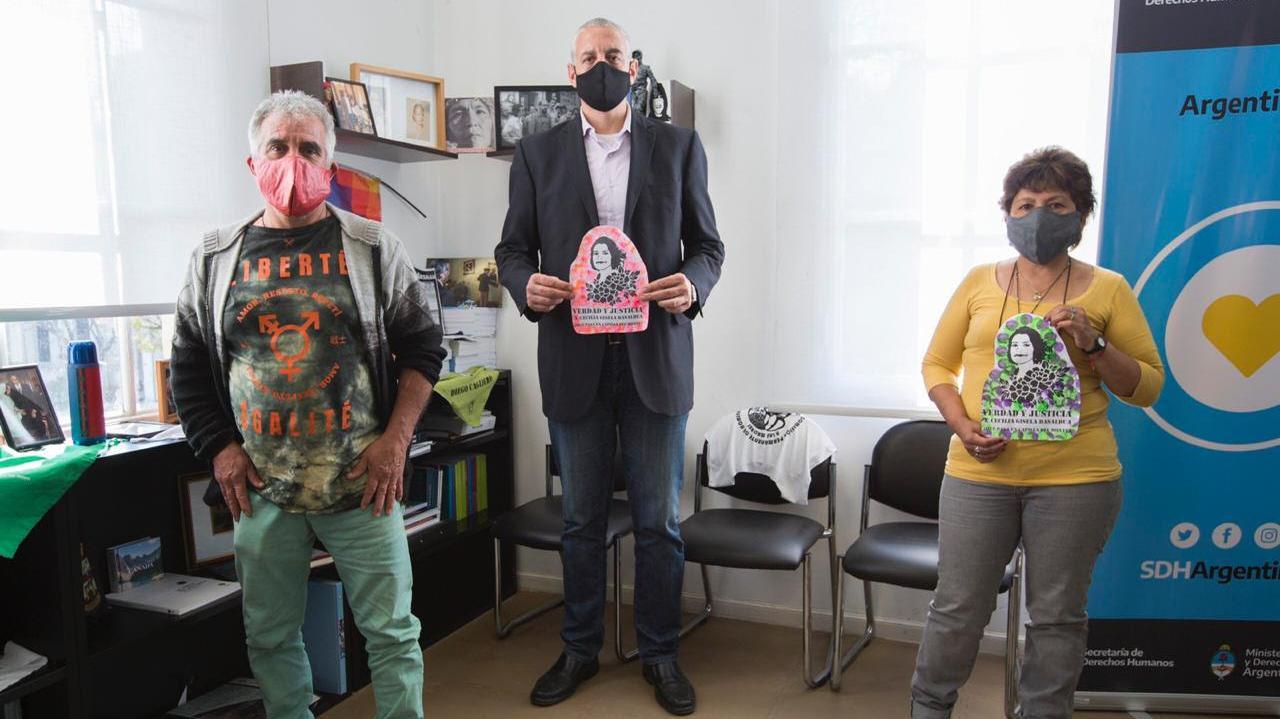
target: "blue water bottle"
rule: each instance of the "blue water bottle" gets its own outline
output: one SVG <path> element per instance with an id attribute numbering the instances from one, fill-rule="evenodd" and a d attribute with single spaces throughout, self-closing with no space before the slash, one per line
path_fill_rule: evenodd
<path id="1" fill-rule="evenodd" d="M 91 341 L 74 341 L 68 345 L 68 369 L 69 397 L 72 423 L 71 430 L 73 442 L 78 445 L 89 445 L 106 441 L 106 432 L 100 370 L 95 343 Z"/>

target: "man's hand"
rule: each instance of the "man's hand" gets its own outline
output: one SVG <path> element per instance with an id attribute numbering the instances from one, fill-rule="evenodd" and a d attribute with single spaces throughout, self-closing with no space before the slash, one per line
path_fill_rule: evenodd
<path id="1" fill-rule="evenodd" d="M 562 302 L 573 297 L 573 288 L 569 283 L 556 277 L 543 274 L 537 273 L 530 276 L 526 286 L 527 307 L 542 314 L 549 312 Z"/>
<path id="2" fill-rule="evenodd" d="M 638 294 L 639 299 L 646 301 L 655 301 L 663 309 L 672 314 L 680 314 L 685 312 L 692 306 L 694 290 L 691 281 L 682 273 L 677 273 L 649 283 L 643 291 Z"/>
<path id="3" fill-rule="evenodd" d="M 213 458 L 213 468 L 215 481 L 220 485 L 224 501 L 232 514 L 234 521 L 238 522 L 242 512 L 248 516 L 252 517 L 252 510 L 246 486 L 246 481 L 259 490 L 266 486 L 258 474 L 252 461 L 239 443 L 232 441 Z"/>
<path id="4" fill-rule="evenodd" d="M 360 506 L 362 510 L 373 503 L 373 515 L 392 514 L 396 503 L 403 497 L 403 472 L 409 443 L 386 432 L 364 450 L 347 475 L 347 480 L 354 480 L 367 474 L 366 487 Z"/>

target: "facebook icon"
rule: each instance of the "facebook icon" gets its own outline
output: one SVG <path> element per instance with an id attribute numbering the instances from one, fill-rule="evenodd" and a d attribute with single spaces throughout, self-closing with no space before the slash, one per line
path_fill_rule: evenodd
<path id="1" fill-rule="evenodd" d="M 1230 522 L 1226 522 L 1216 527 L 1212 535 L 1213 542 L 1219 549 L 1230 549 L 1236 546 L 1240 542 L 1242 535 L 1241 528 L 1237 524 Z"/>

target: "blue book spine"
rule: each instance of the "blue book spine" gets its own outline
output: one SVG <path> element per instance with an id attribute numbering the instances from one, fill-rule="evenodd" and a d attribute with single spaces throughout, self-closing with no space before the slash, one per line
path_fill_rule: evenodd
<path id="1" fill-rule="evenodd" d="M 303 638 L 312 671 L 314 690 L 328 694 L 347 694 L 347 669 L 345 640 L 343 587 L 341 582 L 323 579 L 311 579 L 308 584 L 307 604 L 303 629 Z"/>
<path id="2" fill-rule="evenodd" d="M 447 520 L 456 519 L 455 512 L 454 483 L 452 477 L 452 473 L 447 466 L 438 469 L 442 477 L 443 490 L 442 519 Z"/>

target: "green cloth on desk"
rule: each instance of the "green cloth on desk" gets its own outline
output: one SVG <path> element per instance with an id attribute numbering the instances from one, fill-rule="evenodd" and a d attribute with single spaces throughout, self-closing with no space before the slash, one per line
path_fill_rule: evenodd
<path id="1" fill-rule="evenodd" d="M 82 475 L 108 445 L 79 446 L 72 444 L 46 446 L 37 450 L 20 453 L 6 447 L 0 447 L 0 557 L 12 558 L 23 540 L 43 516 Z"/>
<path id="2" fill-rule="evenodd" d="M 477 366 L 465 372 L 441 377 L 435 386 L 434 391 L 448 401 L 458 416 L 471 426 L 478 426 L 481 421 L 481 416 L 490 394 L 499 376 L 498 370 Z"/>

